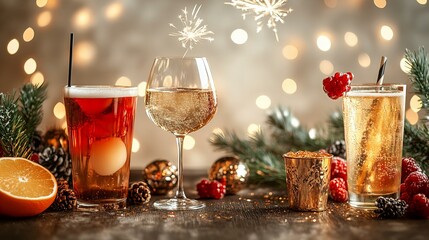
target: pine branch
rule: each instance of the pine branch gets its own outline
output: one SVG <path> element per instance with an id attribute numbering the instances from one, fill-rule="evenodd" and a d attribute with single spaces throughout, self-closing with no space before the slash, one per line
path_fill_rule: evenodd
<path id="1" fill-rule="evenodd" d="M 29 147 L 29 143 L 30 139 L 27 133 L 26 128 L 26 123 L 23 118 L 19 111 L 18 104 L 18 100 L 14 98 L 16 94 L 6 95 L 2 93 L 0 95 L 0 143 L 3 150 L 5 156 L 29 158 L 31 154 L 31 148 Z"/>
<path id="2" fill-rule="evenodd" d="M 429 113 L 429 63 L 428 56 L 424 48 L 425 47 L 420 47 L 418 51 L 414 52 L 407 49 L 405 51 L 406 64 L 410 67 L 409 78 L 413 86 L 415 93 L 419 95 L 422 105 L 422 109 Z M 416 126 L 413 126 L 406 121 L 404 128 L 404 156 L 412 156 L 427 173 L 429 170 L 429 130 L 427 126 L 421 123 Z"/>
<path id="3" fill-rule="evenodd" d="M 418 162 L 422 169 L 428 172 L 429 170 L 429 141 L 428 143 L 429 137 L 429 130 L 426 125 L 416 126 L 411 125 L 408 121 L 405 121 L 404 132 L 404 141 L 403 139 L 404 144 L 403 146 L 404 156 L 411 156 Z"/>
<path id="4" fill-rule="evenodd" d="M 20 91 L 20 99 L 19 97 L 20 105 L 20 111 L 24 120 L 27 125 L 27 130 L 29 134 L 33 134 L 36 130 L 39 125 L 42 121 L 43 115 L 42 106 L 43 108 L 43 103 L 46 99 L 46 91 L 47 85 L 44 84 L 36 86 L 32 84 L 25 84 Z"/>

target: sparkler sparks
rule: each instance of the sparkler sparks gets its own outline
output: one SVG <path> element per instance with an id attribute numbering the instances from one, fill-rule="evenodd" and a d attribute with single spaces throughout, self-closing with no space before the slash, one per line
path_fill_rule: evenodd
<path id="1" fill-rule="evenodd" d="M 203 19 L 196 17 L 201 7 L 201 4 L 198 8 L 196 4 L 193 9 L 190 17 L 188 17 L 188 12 L 186 6 L 182 11 L 183 15 L 179 15 L 178 17 L 184 29 L 180 29 L 170 22 L 170 26 L 179 31 L 174 33 L 169 34 L 169 36 L 178 37 L 178 41 L 181 41 L 182 47 L 186 49 L 184 56 L 186 55 L 189 50 L 193 49 L 194 45 L 198 43 L 201 40 L 207 40 L 210 42 L 214 40 L 214 38 L 207 36 L 215 33 L 207 30 L 207 25 L 202 25 Z"/>
<path id="2" fill-rule="evenodd" d="M 225 4 L 233 6 L 237 9 L 243 11 L 243 20 L 248 15 L 254 15 L 254 19 L 257 24 L 257 32 L 261 31 L 264 24 L 264 18 L 268 18 L 266 26 L 273 31 L 276 37 L 276 40 L 279 41 L 277 30 L 277 22 L 284 23 L 283 18 L 293 11 L 291 8 L 287 9 L 283 8 L 287 1 L 288 0 L 231 0 L 231 2 L 225 2 Z"/>

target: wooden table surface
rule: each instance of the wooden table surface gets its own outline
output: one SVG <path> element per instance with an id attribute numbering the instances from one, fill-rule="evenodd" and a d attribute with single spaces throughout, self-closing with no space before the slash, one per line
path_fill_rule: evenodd
<path id="1" fill-rule="evenodd" d="M 289 210 L 285 202 L 285 192 L 262 188 L 242 190 L 238 195 L 227 196 L 221 200 L 204 200 L 208 206 L 202 210 L 192 211 L 165 211 L 157 210 L 152 207 L 153 200 L 145 206 L 130 206 L 125 211 L 88 213 L 84 212 L 45 212 L 36 217 L 19 219 L 0 217 L 0 240 L 29 239 L 140 239 L 162 240 L 175 239 L 202 239 L 207 240 L 214 239 L 218 240 L 229 239 L 338 239 L 429 239 L 429 220 L 402 219 L 398 220 L 381 220 L 374 217 L 371 212 L 354 210 L 346 204 L 329 203 L 329 210 L 320 213 L 308 212 L 297 212 Z M 195 185 L 200 179 L 199 175 L 194 173 L 187 173 L 185 178 L 188 197 L 196 197 Z M 138 180 L 140 176 L 140 171 L 132 170 L 131 180 Z M 151 199 L 165 198 L 158 196 Z"/>

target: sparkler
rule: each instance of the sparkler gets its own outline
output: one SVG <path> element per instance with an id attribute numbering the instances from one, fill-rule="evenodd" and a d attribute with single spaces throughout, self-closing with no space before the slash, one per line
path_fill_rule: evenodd
<path id="1" fill-rule="evenodd" d="M 214 38 L 207 36 L 215 33 L 207 30 L 207 25 L 202 25 L 203 19 L 196 17 L 201 7 L 201 4 L 198 8 L 196 4 L 191 13 L 191 17 L 188 17 L 188 12 L 186 7 L 182 10 L 183 15 L 179 15 L 178 17 L 184 28 L 180 29 L 170 22 L 170 26 L 179 31 L 174 33 L 169 34 L 169 36 L 178 37 L 178 40 L 186 50 L 183 57 L 186 55 L 189 50 L 193 49 L 194 45 L 198 43 L 201 40 L 207 40 L 210 42 L 214 40 Z"/>
<path id="2" fill-rule="evenodd" d="M 233 6 L 237 9 L 243 12 L 243 19 L 245 19 L 247 15 L 254 15 L 254 19 L 257 24 L 257 30 L 258 34 L 262 29 L 264 24 L 264 19 L 267 18 L 266 24 L 269 29 L 272 29 L 276 37 L 276 40 L 279 41 L 277 30 L 277 22 L 284 23 L 283 18 L 293 11 L 293 9 L 284 9 L 284 5 L 286 4 L 287 0 L 232 0 L 229 2 L 225 2 L 225 4 Z"/>

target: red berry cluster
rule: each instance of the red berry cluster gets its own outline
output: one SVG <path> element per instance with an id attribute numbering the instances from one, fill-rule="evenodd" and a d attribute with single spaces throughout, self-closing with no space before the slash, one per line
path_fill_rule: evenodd
<path id="1" fill-rule="evenodd" d="M 429 179 L 427 175 L 423 173 L 418 165 L 413 158 L 402 158 L 402 174 L 401 178 L 403 182 L 400 187 L 400 199 L 406 201 L 409 206 L 407 211 L 411 216 L 423 218 L 429 218 Z"/>
<path id="2" fill-rule="evenodd" d="M 345 202 L 348 200 L 347 183 L 347 164 L 345 160 L 340 157 L 333 157 L 331 164 L 331 179 L 329 185 L 329 195 L 333 201 L 338 202 Z"/>
<path id="3" fill-rule="evenodd" d="M 328 77 L 323 80 L 323 88 L 325 92 L 330 98 L 335 99 L 342 97 L 344 93 L 350 90 L 350 84 L 354 76 L 351 72 L 344 73 L 338 72 L 337 72 L 332 76 Z"/>
<path id="4" fill-rule="evenodd" d="M 211 181 L 207 180 L 208 179 L 203 179 L 196 185 L 198 194 L 201 198 L 211 199 L 209 198 L 215 199 L 219 199 L 223 198 L 226 192 L 226 188 L 225 184 L 222 183 L 215 180 Z"/>

